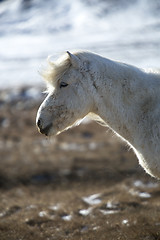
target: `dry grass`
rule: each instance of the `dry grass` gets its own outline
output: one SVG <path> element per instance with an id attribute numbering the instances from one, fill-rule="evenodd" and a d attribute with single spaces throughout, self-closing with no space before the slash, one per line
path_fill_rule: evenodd
<path id="1" fill-rule="evenodd" d="M 103 127 L 100 126 L 95 123 L 83 124 L 60 135 L 54 139 L 46 139 L 37 132 L 35 125 L 35 116 L 38 106 L 35 102 L 31 107 L 27 107 L 24 102 L 19 101 L 12 104 L 1 104 L 1 110 L 0 125 L 1 129 L 0 144 L 0 154 L 1 158 L 0 171 L 0 193 L 1 197 L 0 206 L 0 240 L 18 240 L 22 239 L 33 240 L 50 240 L 55 239 L 84 240 L 118 240 L 156 240 L 160 239 L 160 186 L 159 182 L 145 174 L 139 165 L 132 151 L 128 151 L 127 147 Z M 84 199 L 84 197 L 92 196 L 92 203 L 86 201 L 91 198 Z M 101 195 L 91 196 L 97 193 Z"/>

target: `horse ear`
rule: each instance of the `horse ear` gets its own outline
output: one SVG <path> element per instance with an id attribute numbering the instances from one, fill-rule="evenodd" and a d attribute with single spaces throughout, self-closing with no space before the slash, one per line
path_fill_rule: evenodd
<path id="1" fill-rule="evenodd" d="M 78 57 L 72 54 L 68 51 L 67 52 L 67 53 L 69 56 L 71 63 L 73 66 L 74 67 L 78 69 L 80 66 L 80 61 Z"/>

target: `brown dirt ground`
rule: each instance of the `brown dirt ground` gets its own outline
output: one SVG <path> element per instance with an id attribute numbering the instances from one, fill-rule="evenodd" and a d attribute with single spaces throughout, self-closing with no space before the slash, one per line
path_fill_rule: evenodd
<path id="1" fill-rule="evenodd" d="M 26 104 L 24 101 L 18 100 L 11 103 L 0 102 L 0 197 L 0 240 L 50 240 L 54 239 L 59 240 L 118 240 L 156 240 L 160 239 L 160 183 L 146 174 L 138 164 L 138 162 L 132 151 L 129 151 L 128 147 L 109 131 L 105 128 L 93 122 L 82 124 L 61 134 L 55 138 L 48 139 L 39 134 L 35 126 L 35 118 L 39 103 Z"/>

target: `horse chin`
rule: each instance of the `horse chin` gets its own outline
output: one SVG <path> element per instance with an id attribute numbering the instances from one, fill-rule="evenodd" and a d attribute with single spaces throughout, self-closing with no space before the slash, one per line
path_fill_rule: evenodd
<path id="1" fill-rule="evenodd" d="M 51 137 L 52 136 L 56 136 L 58 134 L 58 130 L 53 128 L 53 126 L 48 132 L 46 135 L 46 136 Z"/>
<path id="2" fill-rule="evenodd" d="M 53 127 L 51 128 L 47 134 L 48 137 L 59 135 L 61 133 L 65 131 L 69 128 L 71 127 L 72 126 L 68 127 L 67 127 L 63 129 L 58 129 L 60 128 L 57 129 Z"/>
<path id="3" fill-rule="evenodd" d="M 58 128 L 56 128 L 53 126 L 52 126 L 47 134 L 48 137 L 53 136 L 59 135 L 61 133 L 71 128 L 80 124 L 83 119 L 80 119 L 76 120 L 74 123 L 70 124 L 66 125 L 68 126 L 58 126 Z"/>
<path id="4" fill-rule="evenodd" d="M 83 118 L 81 119 L 79 119 L 72 123 L 67 125 L 67 126 L 58 131 L 56 135 L 60 134 L 60 133 L 65 131 L 73 127 L 76 127 L 77 126 L 82 122 Z"/>

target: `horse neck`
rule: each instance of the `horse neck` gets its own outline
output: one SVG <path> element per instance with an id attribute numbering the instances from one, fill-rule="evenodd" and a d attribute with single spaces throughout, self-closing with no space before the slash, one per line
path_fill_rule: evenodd
<path id="1" fill-rule="evenodd" d="M 99 69 L 95 74 L 95 78 L 92 77 L 93 84 L 96 88 L 95 99 L 95 113 L 100 116 L 105 123 L 117 133 L 126 140 L 134 146 L 134 141 L 137 137 L 133 135 L 137 133 L 134 130 L 138 121 L 136 117 L 139 113 L 139 103 L 143 101 L 148 90 L 148 75 L 140 70 L 134 67 L 107 60 L 100 66 L 96 68 Z"/>

